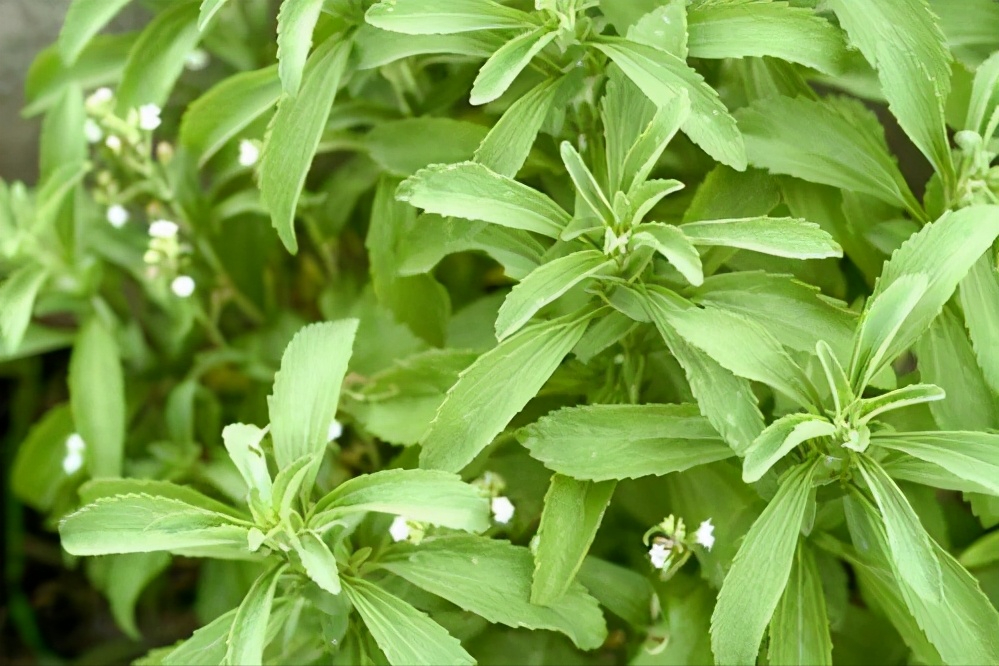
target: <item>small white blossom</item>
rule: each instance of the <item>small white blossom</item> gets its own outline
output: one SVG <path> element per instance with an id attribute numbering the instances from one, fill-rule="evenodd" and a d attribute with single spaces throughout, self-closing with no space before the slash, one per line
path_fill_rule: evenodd
<path id="1" fill-rule="evenodd" d="M 118 136 L 114 135 L 109 135 L 105 140 L 105 145 L 110 149 L 115 152 L 119 152 L 122 148 L 122 144 L 121 140 Z"/>
<path id="2" fill-rule="evenodd" d="M 696 543 L 706 548 L 706 549 L 711 550 L 715 541 L 714 533 L 714 527 L 711 523 L 711 519 L 709 518 L 701 523 L 695 533 L 695 539 Z"/>
<path id="3" fill-rule="evenodd" d="M 64 471 L 67 475 L 71 475 L 80 469 L 83 465 L 83 456 L 86 446 L 85 442 L 81 436 L 77 433 L 73 433 L 67 439 L 65 443 L 67 452 L 62 462 L 62 466 Z"/>
<path id="4" fill-rule="evenodd" d="M 191 71 L 198 71 L 203 69 L 208 65 L 210 58 L 208 53 L 202 49 L 194 49 L 185 56 L 185 68 Z"/>
<path id="5" fill-rule="evenodd" d="M 104 138 L 104 133 L 100 126 L 92 119 L 88 118 L 84 124 L 84 134 L 88 143 L 92 144 L 96 144 Z"/>
<path id="6" fill-rule="evenodd" d="M 653 543 L 649 550 L 650 559 L 653 566 L 658 569 L 663 569 L 671 553 L 671 550 L 667 548 L 665 544 L 661 543 Z"/>
<path id="7" fill-rule="evenodd" d="M 249 140 L 244 139 L 239 142 L 239 152 L 238 161 L 241 166 L 247 167 L 251 167 L 255 165 L 259 159 L 260 151 L 256 144 Z"/>
<path id="8" fill-rule="evenodd" d="M 161 111 L 160 107 L 154 104 L 147 104 L 139 107 L 139 125 L 140 129 L 151 131 L 157 129 L 161 123 L 160 115 Z"/>
<path id="9" fill-rule="evenodd" d="M 341 423 L 334 419 L 330 424 L 328 430 L 328 441 L 333 441 L 338 439 L 343 433 L 343 427 Z"/>
<path id="10" fill-rule="evenodd" d="M 128 222 L 129 218 L 129 213 L 121 204 L 114 204 L 107 209 L 106 218 L 109 223 L 116 228 L 120 228 Z"/>
<path id="11" fill-rule="evenodd" d="M 191 296 L 194 292 L 196 285 L 194 279 L 186 275 L 179 275 L 171 283 L 171 291 L 177 296 L 181 298 L 186 298 Z"/>
<path id="12" fill-rule="evenodd" d="M 175 237 L 177 234 L 179 229 L 177 224 L 171 221 L 162 219 L 151 222 L 149 229 L 149 233 L 151 237 L 166 239 Z"/>
<path id="13" fill-rule="evenodd" d="M 403 541 L 409 538 L 410 534 L 410 528 L 405 518 L 401 516 L 396 516 L 389 528 L 389 532 L 392 538 L 396 542 Z"/>
<path id="14" fill-rule="evenodd" d="M 88 107 L 92 107 L 105 104 L 109 102 L 113 99 L 113 93 L 111 89 L 107 87 L 101 87 L 96 90 L 86 99 L 85 103 Z"/>
<path id="15" fill-rule="evenodd" d="M 502 524 L 507 524 L 512 518 L 515 512 L 515 508 L 512 502 L 506 496 L 498 496 L 491 499 L 491 509 L 495 522 Z"/>

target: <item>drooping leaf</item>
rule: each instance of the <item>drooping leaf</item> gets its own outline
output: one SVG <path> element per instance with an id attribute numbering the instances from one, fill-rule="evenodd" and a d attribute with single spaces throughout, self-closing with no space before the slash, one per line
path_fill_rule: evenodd
<path id="1" fill-rule="evenodd" d="M 603 38 L 594 46 L 611 58 L 634 83 L 658 106 L 665 106 L 683 91 L 688 95 L 691 113 L 682 126 L 683 131 L 710 155 L 719 161 L 738 170 L 746 168 L 745 144 L 734 120 L 714 90 L 707 85 L 700 75 L 677 57 L 653 47 L 615 38 Z"/>
<path id="2" fill-rule="evenodd" d="M 352 43 L 337 34 L 325 41 L 314 50 L 306 65 L 302 86 L 298 96 L 283 98 L 271 123 L 259 167 L 259 178 L 261 201 L 271 214 L 273 223 L 285 247 L 292 253 L 298 252 L 294 229 L 294 222 L 298 201 L 315 153 L 318 146 L 344 71 Z"/>
<path id="3" fill-rule="evenodd" d="M 551 413 L 523 430 L 521 440 L 533 456 L 555 471 L 574 478 L 599 481 L 668 474 L 730 457 L 733 453 L 693 405 L 669 405 L 665 404 L 621 405 L 599 404 L 564 409 Z"/>
<path id="4" fill-rule="evenodd" d="M 704 283 L 703 269 L 700 255 L 687 236 L 678 227 L 657 223 L 648 223 L 640 226 L 634 235 L 634 243 L 638 246 L 648 246 L 653 248 L 662 255 L 694 286 L 700 286 Z"/>
<path id="5" fill-rule="evenodd" d="M 557 299 L 576 285 L 597 273 L 613 265 L 613 261 L 597 250 L 582 250 L 542 265 L 525 278 L 511 290 L 499 311 L 495 326 L 497 339 L 502 340 L 517 332 L 525 324 L 543 307 Z"/>
<path id="6" fill-rule="evenodd" d="M 85 441 L 87 466 L 94 478 L 121 476 L 124 457 L 126 419 L 126 406 L 124 376 L 117 342 L 113 333 L 99 317 L 93 315 L 79 331 L 70 361 L 68 381 L 72 411 L 77 431 Z"/>
<path id="7" fill-rule="evenodd" d="M 810 439 L 831 436 L 837 429 L 831 422 L 817 415 L 802 413 L 797 413 L 782 417 L 766 428 L 757 438 L 745 453 L 743 472 L 743 480 L 747 483 L 756 482 L 775 464 L 800 444 Z"/>
<path id="8" fill-rule="evenodd" d="M 530 599 L 534 561 L 528 549 L 511 545 L 507 542 L 477 537 L 454 536 L 438 538 L 425 542 L 418 547 L 398 546 L 380 562 L 380 566 L 418 586 L 492 622 L 509 626 L 558 631 L 567 635 L 580 649 L 589 650 L 599 647 L 606 637 L 606 627 L 597 603 L 579 583 L 572 583 L 565 595 L 548 607 L 531 604 Z"/>
<path id="9" fill-rule="evenodd" d="M 276 105 L 280 96 L 281 89 L 276 66 L 271 66 L 263 69 L 237 73 L 224 79 L 188 106 L 181 123 L 179 143 L 188 149 L 202 166 L 226 143 L 249 125 Z"/>
<path id="10" fill-rule="evenodd" d="M 422 441 L 421 466 L 457 472 L 470 462 L 536 394 L 579 340 L 590 321 L 590 315 L 572 314 L 561 318 L 527 327 L 480 357 L 461 374 L 457 382 L 451 389 Z"/>
<path id="11" fill-rule="evenodd" d="M 872 437 L 872 444 L 904 453 L 939 466 L 958 477 L 980 485 L 999 496 L 999 435 L 985 432 L 961 431 L 941 431 L 937 432 L 913 432 L 878 434 Z"/>
<path id="12" fill-rule="evenodd" d="M 810 8 L 789 6 L 786 2 L 751 1 L 728 3 L 708 3 L 693 6 L 688 13 L 688 46 L 691 58 L 733 58 L 769 56 L 805 65 L 831 75 L 837 75 L 841 72 L 846 52 L 846 45 L 842 33 L 826 20 L 818 16 Z"/>
<path id="13" fill-rule="evenodd" d="M 371 6 L 365 16 L 366 22 L 385 30 L 418 35 L 435 35 L 494 29 L 511 29 L 536 27 L 530 14 L 500 4 L 491 0 L 453 0 L 444 5 L 434 0 L 387 0 Z"/>
<path id="14" fill-rule="evenodd" d="M 534 553 L 535 567 L 530 600 L 532 604 L 547 606 L 557 602 L 570 588 L 595 537 L 616 485 L 613 481 L 596 482 L 579 480 L 556 473 L 552 477 L 539 524 L 537 548 Z"/>
<path id="15" fill-rule="evenodd" d="M 497 174 L 481 164 L 465 162 L 456 164 L 435 165 L 419 171 L 400 185 L 396 196 L 401 200 L 432 213 L 461 217 L 470 220 L 480 220 L 516 229 L 531 231 L 555 238 L 570 220 L 570 216 L 547 196 L 510 178 Z"/>
<path id="16" fill-rule="evenodd" d="M 296 538 L 292 540 L 292 544 L 299 556 L 309 578 L 325 591 L 335 595 L 341 593 L 341 585 L 336 558 L 324 541 L 314 533 L 306 531 L 299 534 Z"/>
<path id="17" fill-rule="evenodd" d="M 39 511 L 49 511 L 55 502 L 65 478 L 65 472 L 62 465 L 67 453 L 66 441 L 75 429 L 68 404 L 62 404 L 49 410 L 34 423 L 26 438 L 19 443 L 10 471 L 10 487 L 17 499 Z"/>
<path id="18" fill-rule="evenodd" d="M 325 522 L 350 513 L 373 511 L 401 515 L 409 519 L 466 531 L 481 532 L 489 527 L 489 502 L 475 487 L 461 481 L 456 475 L 446 472 L 418 469 L 409 470 L 389 469 L 356 477 L 340 485 L 318 502 L 313 510 L 317 521 Z"/>
<path id="19" fill-rule="evenodd" d="M 476 662 L 463 648 L 460 642 L 449 634 L 445 629 L 408 603 L 363 579 L 351 578 L 344 581 L 344 590 L 353 605 L 380 648 L 393 666 L 434 666 L 440 664 L 464 665 L 473 666 Z"/>
<path id="20" fill-rule="evenodd" d="M 221 433 L 223 441 L 230 458 L 235 465 L 250 491 L 256 490 L 259 494 L 261 501 L 269 504 L 271 497 L 271 489 L 272 485 L 265 455 L 261 443 L 267 432 L 253 425 L 237 423 L 226 426 Z"/>
<path id="21" fill-rule="evenodd" d="M 342 383 L 351 355 L 358 322 L 352 318 L 340 321 L 312 324 L 301 329 L 287 346 L 282 358 L 281 368 L 275 376 L 273 392 L 268 399 L 274 453 L 280 470 L 304 456 L 320 454 L 327 444 L 329 427 L 335 417 Z"/>
<path id="22" fill-rule="evenodd" d="M 557 33 L 540 28 L 522 34 L 510 40 L 494 53 L 480 69 L 471 89 L 470 101 L 471 105 L 481 105 L 493 101 L 502 95 L 536 55 L 556 38 Z"/>
<path id="23" fill-rule="evenodd" d="M 73 555 L 94 555 L 177 550 L 217 546 L 246 550 L 247 538 L 247 527 L 236 523 L 230 516 L 200 508 L 175 499 L 146 495 L 130 494 L 99 499 L 71 514 L 59 524 L 63 548 Z"/>
<path id="24" fill-rule="evenodd" d="M 787 585 L 771 619 L 768 655 L 769 663 L 775 666 L 793 666 L 799 664 L 832 665 L 832 644 L 821 577 L 812 550 L 806 545 L 800 544 L 795 555 Z"/>
<path id="25" fill-rule="evenodd" d="M 782 597 L 792 569 L 799 534 L 809 503 L 813 501 L 812 481 L 818 466 L 810 464 L 795 467 L 782 481 L 776 495 L 748 532 L 723 583 L 711 621 L 711 643 L 717 664 L 734 665 L 755 663 L 763 636 Z"/>
<path id="26" fill-rule="evenodd" d="M 717 245 L 745 249 L 772 255 L 800 259 L 812 259 L 842 256 L 842 249 L 829 234 L 817 224 L 794 218 L 761 217 L 694 222 L 682 225 L 679 229 L 696 245 Z"/>

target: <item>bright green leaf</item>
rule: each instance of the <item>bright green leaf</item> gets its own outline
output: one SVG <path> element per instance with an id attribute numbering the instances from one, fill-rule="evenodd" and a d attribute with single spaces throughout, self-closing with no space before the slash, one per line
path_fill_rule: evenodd
<path id="1" fill-rule="evenodd" d="M 813 414 L 797 413 L 785 416 L 775 421 L 762 432 L 745 453 L 743 472 L 743 480 L 747 483 L 753 483 L 757 481 L 779 461 L 800 444 L 811 439 L 833 436 L 837 428 L 830 422 L 822 417 Z"/>

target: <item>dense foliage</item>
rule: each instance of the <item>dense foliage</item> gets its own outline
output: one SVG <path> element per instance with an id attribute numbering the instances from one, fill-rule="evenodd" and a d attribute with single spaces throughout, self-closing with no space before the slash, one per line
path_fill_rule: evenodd
<path id="1" fill-rule="evenodd" d="M 201 560 L 194 610 L 202 627 L 178 644 L 153 649 L 140 664 L 752 664 L 999 664 L 999 495 L 999 166 L 999 5 L 991 0 L 381 0 L 147 0 L 154 17 L 136 34 L 100 34 L 129 0 L 74 0 L 57 44 L 40 54 L 28 78 L 28 115 L 44 115 L 39 186 L 0 186 L 0 361 L 25 384 L 12 403 L 13 491 L 60 535 L 67 567 L 80 567 L 107 598 L 120 630 L 138 638 L 135 603 L 177 561 Z"/>

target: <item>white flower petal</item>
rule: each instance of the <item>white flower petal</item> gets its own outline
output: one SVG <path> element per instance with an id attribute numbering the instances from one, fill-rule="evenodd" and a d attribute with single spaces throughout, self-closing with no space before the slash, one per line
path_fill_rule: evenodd
<path id="1" fill-rule="evenodd" d="M 492 499 L 491 504 L 491 509 L 495 522 L 502 524 L 507 524 L 512 518 L 515 512 L 515 508 L 512 502 L 506 496 L 499 496 Z"/>
<path id="2" fill-rule="evenodd" d="M 185 58 L 185 68 L 191 71 L 198 71 L 204 69 L 209 64 L 210 58 L 209 54 L 204 49 L 193 49 Z"/>
<path id="3" fill-rule="evenodd" d="M 410 529 L 405 518 L 401 516 L 396 516 L 389 528 L 389 533 L 395 542 L 403 541 L 409 538 L 410 533 Z"/>
<path id="4" fill-rule="evenodd" d="M 88 143 L 93 144 L 97 143 L 103 139 L 104 135 L 103 130 L 93 119 L 87 118 L 84 124 L 84 134 Z"/>
<path id="5" fill-rule="evenodd" d="M 177 235 L 179 228 L 177 224 L 168 220 L 156 220 L 151 223 L 149 229 L 149 233 L 151 237 L 166 239 L 175 237 Z"/>
<path id="6" fill-rule="evenodd" d="M 714 527 L 711 523 L 711 519 L 709 518 L 700 524 L 695 534 L 695 542 L 709 550 L 713 547 L 715 540 L 713 533 Z"/>
<path id="7" fill-rule="evenodd" d="M 196 285 L 194 279 L 186 275 L 179 275 L 171 283 L 171 291 L 177 296 L 183 298 L 190 297 L 194 292 Z"/>
<path id="8" fill-rule="evenodd" d="M 129 218 L 129 213 L 124 207 L 118 204 L 114 204 L 107 209 L 106 217 L 109 224 L 116 228 L 120 228 L 128 222 Z"/>
<path id="9" fill-rule="evenodd" d="M 259 159 L 260 151 L 256 144 L 251 141 L 245 139 L 240 141 L 239 146 L 239 152 L 238 161 L 241 166 L 247 167 L 251 167 L 255 165 Z"/>
<path id="10" fill-rule="evenodd" d="M 663 569 L 670 555 L 670 550 L 666 548 L 664 544 L 654 543 L 649 550 L 650 559 L 653 566 L 658 569 Z"/>
<path id="11" fill-rule="evenodd" d="M 330 424 L 328 430 L 328 441 L 333 441 L 338 439 L 343 433 L 343 427 L 341 423 L 334 419 Z"/>
<path id="12" fill-rule="evenodd" d="M 139 127 L 144 130 L 151 131 L 157 129 L 161 123 L 161 108 L 154 104 L 147 104 L 139 107 Z"/>
<path id="13" fill-rule="evenodd" d="M 105 145 L 110 149 L 115 152 L 120 151 L 122 147 L 122 143 L 120 138 L 115 135 L 109 135 L 105 140 Z"/>
<path id="14" fill-rule="evenodd" d="M 113 91 L 107 87 L 101 87 L 96 90 L 86 99 L 85 104 L 88 106 L 95 106 L 104 104 L 111 101 L 113 98 Z"/>

